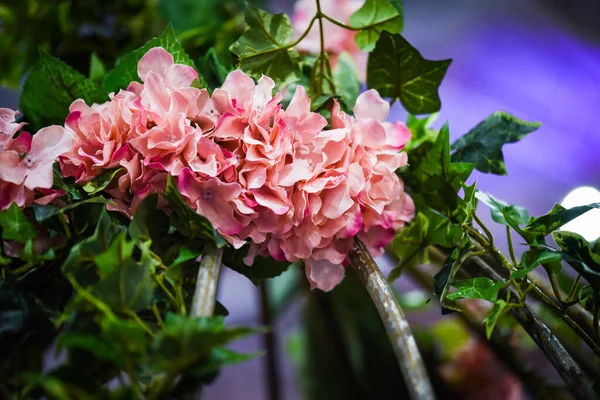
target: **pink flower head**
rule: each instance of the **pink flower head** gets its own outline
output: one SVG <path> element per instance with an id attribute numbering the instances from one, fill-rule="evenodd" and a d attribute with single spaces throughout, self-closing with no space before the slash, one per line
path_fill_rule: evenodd
<path id="1" fill-rule="evenodd" d="M 357 65 L 362 81 L 365 77 L 368 54 L 360 51 L 355 42 L 356 32 L 347 30 L 323 19 L 323 26 L 325 39 L 325 50 L 332 55 L 332 64 L 336 65 L 339 54 L 343 52 L 348 52 L 354 59 Z M 323 13 L 337 20 L 347 24 L 349 23 L 350 16 L 360 8 L 364 2 L 361 0 L 329 0 L 321 3 L 321 8 Z M 295 4 L 292 19 L 293 26 L 296 36 L 300 36 L 308 27 L 312 18 L 317 12 L 315 0 L 297 0 Z M 299 51 L 313 54 L 317 54 L 320 50 L 320 38 L 318 24 L 314 23 L 310 32 L 296 47 Z"/>
<path id="2" fill-rule="evenodd" d="M 72 138 L 64 128 L 59 126 L 52 126 L 41 129 L 36 135 L 32 136 L 25 132 L 21 132 L 17 138 L 12 138 L 23 125 L 12 122 L 16 112 L 8 109 L 0 109 L 0 139 L 2 139 L 0 150 L 0 209 L 7 209 L 13 202 L 22 207 L 34 201 L 36 191 L 43 196 L 35 201 L 46 204 L 62 193 L 50 189 L 53 183 L 53 164 L 56 159 L 70 148 Z"/>

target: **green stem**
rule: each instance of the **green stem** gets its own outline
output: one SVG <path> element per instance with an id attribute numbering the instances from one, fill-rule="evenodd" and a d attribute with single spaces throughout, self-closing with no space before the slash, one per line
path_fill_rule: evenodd
<path id="1" fill-rule="evenodd" d="M 511 230 L 509 226 L 506 226 L 506 230 L 507 238 L 509 249 L 510 256 L 514 267 L 518 267 L 518 263 L 516 260 L 513 243 Z"/>
<path id="2" fill-rule="evenodd" d="M 491 232 L 479 217 L 475 214 L 472 215 L 474 219 L 481 228 L 482 228 L 486 235 L 489 242 L 489 246 L 492 247 L 494 246 L 493 236 Z"/>
<path id="3" fill-rule="evenodd" d="M 137 315 L 137 313 L 131 310 L 127 310 L 125 313 L 136 321 L 146 332 L 150 337 L 154 337 L 154 333 L 150 327 Z"/>
<path id="4" fill-rule="evenodd" d="M 571 301 L 575 300 L 575 303 L 578 302 L 577 295 L 577 293 L 579 286 L 581 278 L 581 274 L 578 274 L 572 285 L 567 298 L 565 301 L 567 303 L 571 303 Z"/>
<path id="5" fill-rule="evenodd" d="M 360 240 L 357 239 L 349 255 L 350 263 L 357 272 L 360 279 L 366 288 L 378 311 L 390 339 L 406 383 L 411 399 L 427 400 L 436 398 L 415 340 L 405 316 L 390 286 L 365 246 Z"/>
<path id="6" fill-rule="evenodd" d="M 399 17 L 399 15 L 395 15 L 391 17 L 385 19 L 372 24 L 367 25 L 358 27 L 356 27 L 342 23 L 342 22 L 322 13 L 322 17 L 334 24 L 345 29 L 352 31 L 358 31 L 368 29 L 382 25 L 387 23 Z"/>

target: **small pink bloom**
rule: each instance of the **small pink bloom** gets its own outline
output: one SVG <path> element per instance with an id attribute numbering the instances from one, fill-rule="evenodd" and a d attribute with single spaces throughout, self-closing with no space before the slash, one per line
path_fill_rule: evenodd
<path id="1" fill-rule="evenodd" d="M 21 162 L 19 167 L 24 171 L 25 178 L 24 183 L 25 187 L 32 190 L 36 188 L 48 189 L 52 187 L 53 181 L 53 173 L 52 166 L 54 162 L 61 155 L 70 149 L 72 141 L 71 135 L 63 127 L 54 125 L 42 129 L 33 137 L 30 150 Z"/>

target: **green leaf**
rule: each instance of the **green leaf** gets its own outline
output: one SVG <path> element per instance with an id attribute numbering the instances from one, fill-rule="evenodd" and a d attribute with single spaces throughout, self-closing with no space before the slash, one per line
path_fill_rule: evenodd
<path id="1" fill-rule="evenodd" d="M 214 242 L 218 249 L 222 247 L 226 244 L 224 239 L 212 226 L 209 220 L 197 213 L 188 206 L 180 193 L 173 177 L 170 174 L 167 179 L 167 184 L 165 192 L 163 196 L 169 203 L 173 209 L 174 213 L 177 217 L 176 224 L 183 234 L 193 238 L 208 240 Z"/>
<path id="2" fill-rule="evenodd" d="M 429 222 L 428 230 L 426 239 L 426 243 L 438 245 L 449 248 L 453 247 L 461 240 L 462 234 L 460 226 L 454 223 L 447 217 L 433 209 L 429 208 L 423 208 L 422 211 L 424 215 L 428 218 Z"/>
<path id="3" fill-rule="evenodd" d="M 68 114 L 71 103 L 77 99 L 83 99 L 87 104 L 98 103 L 108 100 L 107 94 L 92 80 L 88 79 L 66 64 L 42 50 L 38 60 L 30 72 L 24 84 L 20 100 L 20 107 L 30 124 L 30 129 L 35 131 L 45 126 L 53 124 L 63 125 Z"/>
<path id="4" fill-rule="evenodd" d="M 524 121 L 504 112 L 495 112 L 475 127 L 452 144 L 452 149 L 456 151 L 452 155 L 452 161 L 470 162 L 475 164 L 475 168 L 482 172 L 500 175 L 506 175 L 507 173 L 502 150 L 503 145 L 509 143 L 514 143 L 522 139 L 530 133 L 538 129 L 541 124 L 537 122 Z"/>
<path id="5" fill-rule="evenodd" d="M 12 203 L 6 211 L 0 211 L 0 226 L 2 229 L 2 239 L 7 240 L 12 240 L 24 243 L 31 239 L 35 238 L 36 234 L 35 228 L 28 220 L 21 209 L 20 209 L 16 203 Z"/>
<path id="6" fill-rule="evenodd" d="M 430 128 L 433 123 L 437 118 L 437 112 L 420 119 L 411 114 L 410 113 L 406 124 L 411 132 L 411 139 L 406 144 L 404 149 L 409 155 L 409 159 L 411 156 L 411 151 L 423 143 L 428 142 L 435 142 L 438 134 L 436 130 Z"/>
<path id="7" fill-rule="evenodd" d="M 84 350 L 92 354 L 96 359 L 110 361 L 118 364 L 120 360 L 120 356 L 116 343 L 109 341 L 104 337 L 91 334 L 75 332 L 65 332 L 58 337 L 57 344 L 57 350 L 64 349 L 75 349 Z"/>
<path id="8" fill-rule="evenodd" d="M 225 248 L 223 259 L 223 264 L 237 272 L 245 276 L 253 282 L 257 286 L 260 282 L 266 279 L 272 278 L 280 275 L 288 269 L 292 263 L 277 261 L 270 257 L 266 258 L 261 256 L 256 256 L 253 265 L 249 266 L 244 263 L 243 260 L 247 253 L 249 246 L 248 244 L 239 249 L 234 249 L 229 246 Z"/>
<path id="9" fill-rule="evenodd" d="M 222 61 L 213 47 L 211 47 L 200 60 L 199 66 L 199 70 L 204 77 L 207 83 L 207 87 L 211 90 L 222 86 L 227 76 L 232 71 L 230 67 L 225 66 L 224 62 Z"/>
<path id="10" fill-rule="evenodd" d="M 29 238 L 18 257 L 22 260 L 33 264 L 37 264 L 43 261 L 47 261 L 55 259 L 56 255 L 55 254 L 54 249 L 50 248 L 44 254 L 40 254 L 35 247 L 34 240 Z"/>
<path id="11" fill-rule="evenodd" d="M 393 33 L 398 33 L 402 32 L 403 26 L 403 10 L 399 1 L 390 2 L 389 0 L 366 0 L 362 7 L 350 16 L 349 22 L 352 27 L 361 29 L 355 36 L 355 41 L 360 50 L 366 52 L 370 52 L 375 48 L 375 44 L 384 30 Z"/>
<path id="12" fill-rule="evenodd" d="M 239 67 L 245 72 L 252 76 L 258 78 L 264 74 L 276 80 L 283 81 L 291 77 L 296 77 L 299 73 L 299 56 L 293 48 L 293 42 L 294 34 L 289 17 L 284 14 L 272 14 L 246 3 L 245 22 L 244 34 L 229 49 L 239 57 L 240 62 Z"/>
<path id="13" fill-rule="evenodd" d="M 594 310 L 595 303 L 594 300 L 594 288 L 590 285 L 585 285 L 580 288 L 578 296 L 580 304 L 587 310 L 590 311 Z"/>
<path id="14" fill-rule="evenodd" d="M 492 219 L 497 223 L 519 229 L 519 225 L 526 224 L 529 218 L 528 212 L 525 208 L 511 205 L 500 200 L 485 192 L 477 191 L 474 196 L 490 208 Z"/>
<path id="15" fill-rule="evenodd" d="M 251 328 L 239 327 L 225 328 L 223 316 L 213 317 L 203 317 L 195 318 L 168 313 L 165 320 L 166 327 L 158 332 L 154 338 L 152 345 L 153 354 L 152 369 L 156 371 L 168 371 L 172 373 L 178 373 L 185 372 L 203 365 L 209 364 L 213 349 L 224 345 L 230 342 L 246 336 L 254 332 Z"/>
<path id="16" fill-rule="evenodd" d="M 539 217 L 531 219 L 522 230 L 521 234 L 528 243 L 540 242 L 545 236 L 558 229 L 567 223 L 585 213 L 595 208 L 600 208 L 600 203 L 593 203 L 593 204 L 582 206 L 578 206 L 567 209 L 556 203 L 549 213 Z"/>
<path id="17" fill-rule="evenodd" d="M 177 39 L 176 35 L 170 24 L 159 36 L 151 40 L 138 49 L 119 59 L 115 67 L 104 76 L 103 86 L 107 92 L 116 92 L 120 89 L 126 89 L 131 82 L 136 81 L 141 82 L 137 72 L 137 65 L 139 61 L 151 48 L 158 47 L 162 47 L 172 55 L 175 63 L 187 65 L 195 68 L 194 62 L 187 54 Z"/>
<path id="18" fill-rule="evenodd" d="M 413 160 L 406 170 L 406 174 L 402 173 L 402 177 L 411 190 L 415 201 L 422 199 L 423 203 L 449 216 L 453 213 L 458 205 L 458 192 L 463 186 L 473 170 L 473 164 L 467 163 L 452 163 L 450 159 L 449 129 L 446 123 L 440 131 L 434 143 L 429 142 L 419 147 L 420 156 Z"/>
<path id="19" fill-rule="evenodd" d="M 511 273 L 511 278 L 516 279 L 526 278 L 527 274 L 537 267 L 539 265 L 548 265 L 554 274 L 558 274 L 562 267 L 562 254 L 559 252 L 544 248 L 532 248 L 532 249 L 525 251 L 522 256 L 520 264 L 521 269 L 515 271 Z"/>
<path id="20" fill-rule="evenodd" d="M 400 15 L 403 15 L 403 0 L 389 0 L 389 1 L 396 9 Z"/>
<path id="21" fill-rule="evenodd" d="M 106 170 L 89 182 L 83 185 L 83 189 L 90 195 L 95 195 L 100 192 L 106 189 L 117 176 L 126 170 L 122 167 L 118 167 L 120 168 Z"/>
<path id="22" fill-rule="evenodd" d="M 95 265 L 94 258 L 109 249 L 114 238 L 120 233 L 124 231 L 123 227 L 112 222 L 110 216 L 107 211 L 103 209 L 93 234 L 89 237 L 80 241 L 72 247 L 66 259 L 62 265 L 61 270 L 65 275 L 72 274 L 79 283 L 84 286 L 97 280 L 97 275 L 95 271 Z"/>
<path id="23" fill-rule="evenodd" d="M 163 211 L 157 209 L 158 194 L 152 194 L 144 199 L 139 205 L 133 218 L 129 226 L 128 231 L 131 238 L 138 242 L 143 242 L 148 240 L 155 241 L 157 240 L 160 234 L 167 231 L 169 227 L 169 219 Z"/>
<path id="24" fill-rule="evenodd" d="M 383 31 L 373 51 L 369 56 L 367 71 L 367 86 L 378 90 L 381 96 L 400 100 L 405 108 L 412 114 L 426 114 L 440 111 L 441 103 L 437 90 L 452 60 L 431 61 L 426 59 L 399 34 L 391 34 Z"/>
<path id="25" fill-rule="evenodd" d="M 454 306 L 444 304 L 449 286 L 452 282 L 461 265 L 462 258 L 468 253 L 472 246 L 472 245 L 468 237 L 464 237 L 459 247 L 455 248 L 449 256 L 448 256 L 439 272 L 434 277 L 434 293 L 440 297 L 440 303 L 442 306 L 442 312 L 444 313 L 446 309 L 451 310 L 456 310 Z"/>
<path id="26" fill-rule="evenodd" d="M 458 299 L 483 299 L 494 303 L 497 299 L 499 290 L 501 289 L 504 283 L 503 281 L 495 282 L 486 277 L 475 277 L 477 278 L 468 279 L 455 282 L 451 284 L 457 290 L 454 292 L 448 293 L 446 297 L 449 301 L 454 301 Z"/>
<path id="27" fill-rule="evenodd" d="M 56 206 L 52 205 L 46 205 L 32 204 L 31 206 L 34 211 L 35 218 L 38 222 L 42 223 L 56 216 L 62 215 L 73 209 L 89 204 L 102 204 L 106 203 L 106 199 L 100 195 L 95 197 L 69 204 L 67 206 L 61 207 Z"/>
<path id="28" fill-rule="evenodd" d="M 337 93 L 339 94 L 347 109 L 352 109 L 360 92 L 360 87 L 361 83 L 358 75 L 358 71 L 351 56 L 346 52 L 342 52 L 339 56 L 338 61 L 333 70 L 333 78 Z"/>
<path id="29" fill-rule="evenodd" d="M 489 341 L 494 328 L 498 321 L 500 317 L 503 313 L 507 305 L 507 303 L 503 300 L 497 300 L 491 310 L 487 316 L 484 321 L 486 328 L 486 335 Z"/>
<path id="30" fill-rule="evenodd" d="M 100 275 L 100 281 L 95 285 L 93 290 L 96 296 L 110 307 L 115 309 L 139 311 L 151 305 L 153 291 L 151 273 L 151 266 L 144 262 L 138 263 L 132 257 L 134 242 L 128 242 L 124 233 L 117 237 L 106 251 L 95 256 L 94 261 L 98 267 Z"/>
<path id="31" fill-rule="evenodd" d="M 600 254 L 593 253 L 589 242 L 580 235 L 572 232 L 560 231 L 554 231 L 552 235 L 556 243 L 565 253 L 574 258 L 574 262 L 569 263 L 595 288 L 600 288 Z"/>
<path id="32" fill-rule="evenodd" d="M 408 265 L 421 265 L 428 262 L 427 248 L 430 243 L 427 241 L 427 237 L 429 229 L 429 220 L 424 214 L 419 212 L 411 222 L 397 233 L 390 245 L 391 249 L 398 258 L 400 262 L 398 266 L 393 269 L 389 274 L 387 279 L 390 283 L 399 278 L 401 274 Z"/>
<path id="33" fill-rule="evenodd" d="M 89 79 L 97 83 L 101 83 L 106 73 L 105 67 L 103 63 L 95 52 L 93 52 L 90 59 L 90 66 Z"/>

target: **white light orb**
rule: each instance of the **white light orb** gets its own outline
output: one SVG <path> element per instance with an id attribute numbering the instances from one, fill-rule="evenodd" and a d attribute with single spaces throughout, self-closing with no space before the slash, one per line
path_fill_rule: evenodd
<path id="1" fill-rule="evenodd" d="M 561 230 L 578 233 L 588 241 L 593 241 L 600 237 L 600 209 L 593 209 L 564 225 Z M 560 205 L 568 209 L 578 206 L 587 205 L 593 203 L 600 203 L 600 191 L 593 187 L 586 186 L 575 189 L 568 193 Z"/>

